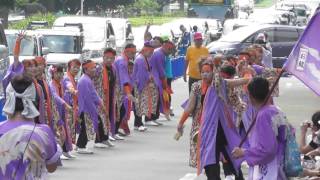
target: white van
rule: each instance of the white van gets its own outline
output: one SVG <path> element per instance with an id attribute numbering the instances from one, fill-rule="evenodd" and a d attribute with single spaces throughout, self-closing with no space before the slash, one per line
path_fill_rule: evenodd
<path id="1" fill-rule="evenodd" d="M 84 41 L 84 45 L 83 50 L 85 58 L 96 59 L 101 59 L 101 58 L 103 54 L 103 50 L 108 47 L 116 48 L 115 35 L 113 27 L 109 19 L 101 17 L 95 17 L 75 16 L 67 16 L 63 17 L 60 17 L 56 19 L 53 25 L 53 27 L 62 27 L 66 25 L 64 24 L 76 23 L 80 23 L 83 25 Z"/>
<path id="2" fill-rule="evenodd" d="M 82 60 L 83 37 L 83 36 L 80 29 L 75 27 L 57 27 L 59 28 L 49 29 L 39 29 L 35 30 L 35 32 L 39 33 L 39 37 L 41 44 L 49 49 L 49 53 L 47 54 L 46 59 L 48 64 L 66 64 L 69 60 L 73 59 L 77 59 Z"/>
<path id="3" fill-rule="evenodd" d="M 116 43 L 116 48 L 117 52 L 121 52 L 128 43 L 133 43 L 134 39 L 133 35 L 132 28 L 131 24 L 128 19 L 120 18 L 106 18 L 111 22 L 114 29 L 116 33 L 115 35 Z"/>
<path id="4" fill-rule="evenodd" d="M 26 38 L 23 39 L 21 43 L 19 60 L 21 61 L 25 59 L 31 59 L 37 56 L 44 56 L 48 54 L 49 53 L 48 48 L 42 46 L 42 45 L 39 40 L 39 36 L 33 31 L 28 31 L 30 30 L 26 31 Z M 17 37 L 19 33 L 19 30 L 5 30 L 5 33 L 8 45 L 10 61 L 11 64 L 13 61 L 13 51 Z"/>

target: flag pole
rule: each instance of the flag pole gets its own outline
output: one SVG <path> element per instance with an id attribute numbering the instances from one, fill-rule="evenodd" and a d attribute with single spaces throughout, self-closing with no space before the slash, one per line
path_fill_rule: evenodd
<path id="1" fill-rule="evenodd" d="M 282 75 L 285 71 L 285 70 L 286 69 L 282 68 L 275 82 L 269 92 L 263 103 L 263 106 L 265 106 L 268 102 L 279 81 Z M 249 134 L 253 128 L 255 124 L 257 119 L 257 114 L 259 113 L 256 113 L 252 122 L 249 127 L 249 128 L 244 137 L 241 141 L 239 145 L 240 149 L 241 148 L 248 137 Z"/>

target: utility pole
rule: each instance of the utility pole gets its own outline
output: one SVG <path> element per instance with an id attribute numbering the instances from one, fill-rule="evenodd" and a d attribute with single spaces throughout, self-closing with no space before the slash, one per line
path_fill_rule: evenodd
<path id="1" fill-rule="evenodd" d="M 179 0 L 180 10 L 180 11 L 184 12 L 184 0 Z"/>
<path id="2" fill-rule="evenodd" d="M 83 16 L 83 12 L 84 6 L 83 8 L 84 4 L 84 0 L 80 0 L 81 2 L 81 16 Z"/>

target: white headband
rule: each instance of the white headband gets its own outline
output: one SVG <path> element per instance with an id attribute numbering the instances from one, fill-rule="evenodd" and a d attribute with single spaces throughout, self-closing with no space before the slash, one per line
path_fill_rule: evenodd
<path id="1" fill-rule="evenodd" d="M 36 98 L 36 90 L 34 84 L 31 85 L 22 93 L 21 94 L 16 92 L 12 86 L 11 82 L 7 87 L 6 92 L 6 100 L 5 104 L 3 108 L 3 112 L 7 115 L 13 115 L 15 110 L 16 100 L 16 98 L 21 98 L 23 103 L 24 108 L 22 112 L 22 115 L 27 118 L 34 118 L 40 115 L 39 111 L 38 111 L 33 102 Z"/>

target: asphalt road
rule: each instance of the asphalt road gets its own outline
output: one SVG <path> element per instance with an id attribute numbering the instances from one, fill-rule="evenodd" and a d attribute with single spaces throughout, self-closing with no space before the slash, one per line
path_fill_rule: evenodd
<path id="1" fill-rule="evenodd" d="M 73 160 L 63 161 L 63 167 L 60 167 L 54 174 L 50 175 L 51 179 L 56 180 L 86 180 L 91 179 L 98 180 L 102 179 L 115 180 L 205 180 L 205 176 L 195 177 L 196 170 L 188 167 L 188 155 L 189 151 L 188 138 L 191 120 L 187 122 L 185 135 L 177 143 L 173 138 L 176 129 L 176 125 L 182 110 L 180 106 L 187 97 L 187 84 L 180 80 L 174 81 L 173 86 L 174 91 L 173 100 L 174 111 L 176 115 L 171 122 L 163 121 L 164 125 L 160 127 L 149 127 L 148 131 L 143 133 L 134 131 L 131 136 L 124 141 L 120 141 L 116 142 L 116 147 L 107 149 L 95 149 L 95 154 L 91 155 L 77 155 L 77 159 Z M 305 119 L 310 119 L 312 113 L 320 108 L 320 98 L 316 96 L 313 92 L 304 86 L 300 81 L 293 77 L 289 78 L 282 78 L 280 82 L 280 97 L 275 99 L 277 106 L 278 104 L 287 115 L 291 123 L 296 127 Z M 129 125 L 133 126 L 133 121 L 131 120 Z"/>

